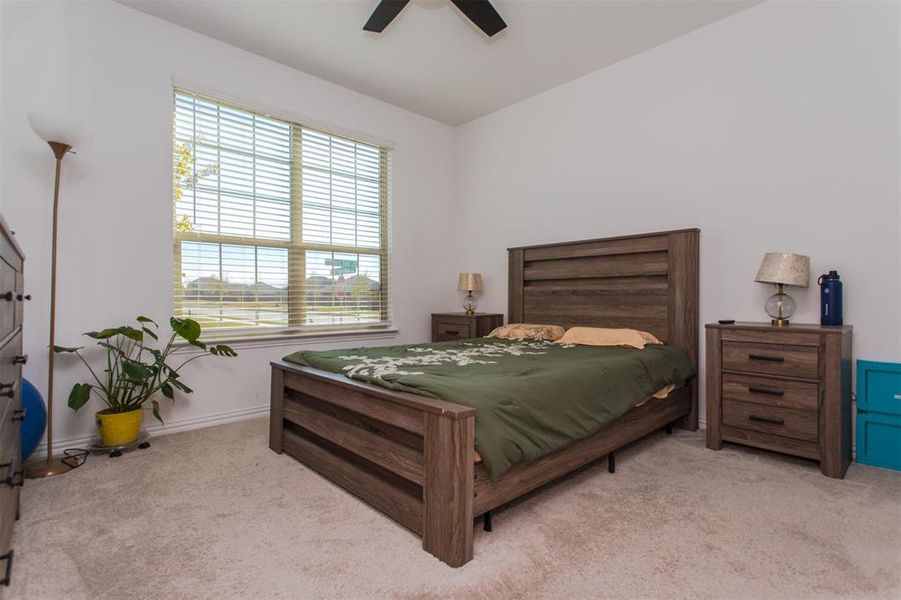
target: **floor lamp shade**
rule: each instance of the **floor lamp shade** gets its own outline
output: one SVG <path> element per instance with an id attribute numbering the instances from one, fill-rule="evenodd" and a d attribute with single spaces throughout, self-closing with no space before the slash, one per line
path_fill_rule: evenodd
<path id="1" fill-rule="evenodd" d="M 83 143 L 87 137 L 87 128 L 84 123 L 59 116 L 54 114 L 42 112 L 29 112 L 28 117 L 29 124 L 36 135 L 48 143 L 53 142 L 64 144 L 70 147 L 76 147 Z"/>

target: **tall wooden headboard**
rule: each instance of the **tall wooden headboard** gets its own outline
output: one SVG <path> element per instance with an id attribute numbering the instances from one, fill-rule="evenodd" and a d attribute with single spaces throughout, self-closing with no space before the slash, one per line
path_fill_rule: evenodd
<path id="1" fill-rule="evenodd" d="M 559 324 L 565 327 L 579 325 L 586 326 L 640 329 L 652 333 L 667 343 L 684 351 L 698 365 L 699 229 L 680 230 L 514 248 L 509 249 L 509 295 L 508 322 Z"/>

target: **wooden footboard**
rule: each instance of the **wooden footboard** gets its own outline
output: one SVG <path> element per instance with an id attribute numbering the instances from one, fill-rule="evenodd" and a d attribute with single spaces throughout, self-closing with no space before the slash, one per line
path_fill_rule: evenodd
<path id="1" fill-rule="evenodd" d="M 451 566 L 460 566 L 472 559 L 474 479 L 474 409 L 425 397 L 395 392 L 314 369 L 272 362 L 272 382 L 270 448 L 279 453 L 286 452 L 423 537 L 423 548 Z"/>
<path id="2" fill-rule="evenodd" d="M 275 361 L 272 365 L 272 382 L 270 448 L 279 453 L 286 452 L 421 536 L 424 549 L 451 566 L 461 566 L 473 558 L 473 518 L 558 478 L 656 430 L 682 419 L 692 411 L 692 392 L 687 386 L 663 400 L 651 399 L 590 437 L 576 442 L 538 460 L 517 465 L 493 484 L 481 464 L 475 465 L 474 412 L 472 408 L 412 394 L 394 392 L 320 370 Z"/>

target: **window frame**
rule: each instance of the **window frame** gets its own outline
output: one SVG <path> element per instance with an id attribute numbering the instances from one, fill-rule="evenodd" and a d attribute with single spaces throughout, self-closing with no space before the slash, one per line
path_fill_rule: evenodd
<path id="1" fill-rule="evenodd" d="M 174 196 L 172 202 L 173 260 L 173 315 L 182 316 L 184 297 L 174 287 L 182 281 L 182 243 L 187 242 L 270 248 L 284 248 L 287 252 L 287 326 L 222 327 L 205 329 L 203 339 L 228 340 L 235 342 L 270 339 L 315 338 L 395 334 L 392 321 L 391 263 L 391 160 L 392 144 L 367 140 L 365 136 L 352 135 L 340 129 L 307 124 L 302 120 L 256 108 L 251 104 L 233 102 L 227 95 L 202 93 L 193 86 L 173 84 L 172 91 L 173 132 L 169 158 L 174 160 L 174 150 L 178 140 L 175 124 L 177 107 L 176 97 L 180 94 L 202 99 L 232 109 L 283 122 L 290 126 L 290 147 L 289 238 L 284 240 L 238 236 L 208 232 L 180 231 L 176 228 L 177 210 Z M 379 157 L 379 247 L 303 242 L 303 161 L 302 157 L 303 133 L 307 130 L 378 148 Z M 304 322 L 310 305 L 300 299 L 292 300 L 293 296 L 306 295 L 306 253 L 312 251 L 377 256 L 379 263 L 379 321 L 338 324 L 311 325 Z M 175 175 L 173 163 L 173 183 Z"/>

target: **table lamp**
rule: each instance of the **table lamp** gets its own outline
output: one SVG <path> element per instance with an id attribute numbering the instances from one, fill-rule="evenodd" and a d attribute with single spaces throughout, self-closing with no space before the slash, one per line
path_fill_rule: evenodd
<path id="1" fill-rule="evenodd" d="M 464 305 L 465 312 L 468 316 L 475 314 L 475 305 L 473 301 L 473 291 L 483 291 L 484 287 L 481 273 L 464 272 L 459 274 L 458 283 L 458 291 L 467 291 L 467 301 Z"/>
<path id="2" fill-rule="evenodd" d="M 755 278 L 757 282 L 777 284 L 779 290 L 765 301 L 765 309 L 771 320 L 772 325 L 780 327 L 789 324 L 789 320 L 796 308 L 796 301 L 784 291 L 784 286 L 788 285 L 808 288 L 810 258 L 806 256 L 789 253 L 770 252 L 765 254 Z"/>

